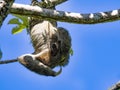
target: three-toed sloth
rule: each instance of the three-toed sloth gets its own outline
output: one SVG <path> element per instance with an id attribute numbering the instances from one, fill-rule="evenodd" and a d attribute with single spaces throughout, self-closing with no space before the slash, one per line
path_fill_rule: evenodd
<path id="1" fill-rule="evenodd" d="M 61 73 L 62 68 L 61 67 L 67 65 L 69 61 L 69 52 L 71 48 L 71 38 L 67 30 L 61 27 L 58 27 L 57 29 L 57 23 L 54 21 L 48 21 L 35 19 L 31 19 L 30 22 L 30 27 L 29 31 L 32 43 L 35 50 L 34 53 L 30 54 L 26 54 L 21 56 L 18 58 L 19 62 L 29 69 L 39 74 L 49 76 L 55 76 Z M 53 70 L 51 70 L 57 66 L 60 66 L 60 69 L 58 72 L 56 72 Z"/>

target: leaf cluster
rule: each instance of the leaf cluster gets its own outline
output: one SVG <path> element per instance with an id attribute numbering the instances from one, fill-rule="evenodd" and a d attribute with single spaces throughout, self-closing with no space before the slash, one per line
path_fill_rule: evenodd
<path id="1" fill-rule="evenodd" d="M 28 28 L 28 17 L 19 15 L 14 15 L 16 14 L 12 15 L 16 17 L 14 18 L 13 18 L 10 20 L 9 20 L 8 24 L 15 24 L 17 26 L 13 27 L 12 32 L 12 34 L 16 34 L 22 32 L 23 30 Z"/>

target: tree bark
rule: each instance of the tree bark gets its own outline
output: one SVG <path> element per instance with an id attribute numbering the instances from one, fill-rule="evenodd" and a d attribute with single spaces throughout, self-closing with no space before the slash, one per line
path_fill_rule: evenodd
<path id="1" fill-rule="evenodd" d="M 48 8 L 56 6 L 63 3 L 64 2 L 69 1 L 67 0 L 42 0 L 42 2 L 40 2 L 40 5 L 42 8 L 46 7 L 44 8 Z M 33 0 L 33 1 L 34 1 L 35 0 Z"/>
<path id="2" fill-rule="evenodd" d="M 7 16 L 9 12 L 9 10 L 14 1 L 15 0 L 1 0 L 0 3 L 0 28 L 4 20 Z"/>
<path id="3" fill-rule="evenodd" d="M 91 14 L 93 13 L 84 14 L 76 13 L 61 11 L 54 10 L 48 9 L 44 9 L 40 7 L 33 6 L 20 4 L 16 4 L 14 3 L 10 10 L 10 13 L 15 14 L 24 15 L 26 16 L 40 18 L 41 20 L 41 18 L 45 20 L 51 20 L 65 22 L 71 23 L 84 24 L 94 24 L 108 22 L 115 21 L 120 19 L 120 9 L 111 11 L 101 12 L 95 13 Z"/>
<path id="4" fill-rule="evenodd" d="M 120 90 L 120 81 L 118 82 L 112 86 L 109 90 Z"/>
<path id="5" fill-rule="evenodd" d="M 19 61 L 16 59 L 10 59 L 12 60 L 8 60 L 0 61 L 0 64 L 6 64 L 15 62 Z"/>

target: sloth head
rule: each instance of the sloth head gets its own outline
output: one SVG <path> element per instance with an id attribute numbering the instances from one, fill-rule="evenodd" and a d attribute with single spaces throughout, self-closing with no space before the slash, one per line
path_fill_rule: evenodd
<path id="1" fill-rule="evenodd" d="M 61 27 L 59 27 L 56 32 L 55 30 L 54 33 L 53 32 L 50 36 L 46 36 L 48 35 L 47 33 L 45 37 L 45 35 L 41 36 L 45 38 L 43 39 L 44 38 L 40 39 L 44 41 L 43 42 L 41 41 L 42 42 L 38 45 L 42 45 L 38 47 L 35 45 L 37 48 L 35 48 L 35 53 L 33 54 L 38 54 L 40 52 L 45 52 L 36 58 L 38 60 L 39 60 L 46 65 L 52 68 L 56 67 L 57 66 L 64 66 L 68 64 L 70 55 L 69 50 L 70 52 L 71 46 L 71 38 L 67 30 Z"/>

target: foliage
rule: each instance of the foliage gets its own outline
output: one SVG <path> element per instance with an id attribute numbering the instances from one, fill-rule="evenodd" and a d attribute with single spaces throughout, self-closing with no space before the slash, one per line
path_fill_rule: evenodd
<path id="1" fill-rule="evenodd" d="M 23 30 L 28 28 L 28 17 L 19 15 L 14 15 L 16 14 L 12 15 L 16 17 L 14 18 L 13 18 L 10 20 L 9 20 L 8 24 L 14 24 L 18 26 L 15 26 L 12 30 L 12 34 L 16 34 L 22 32 Z"/>
<path id="2" fill-rule="evenodd" d="M 74 53 L 72 48 L 71 47 L 69 53 L 72 57 L 73 53 Z"/>
<path id="3" fill-rule="evenodd" d="M 2 57 L 2 50 L 0 48 L 0 60 Z"/>

